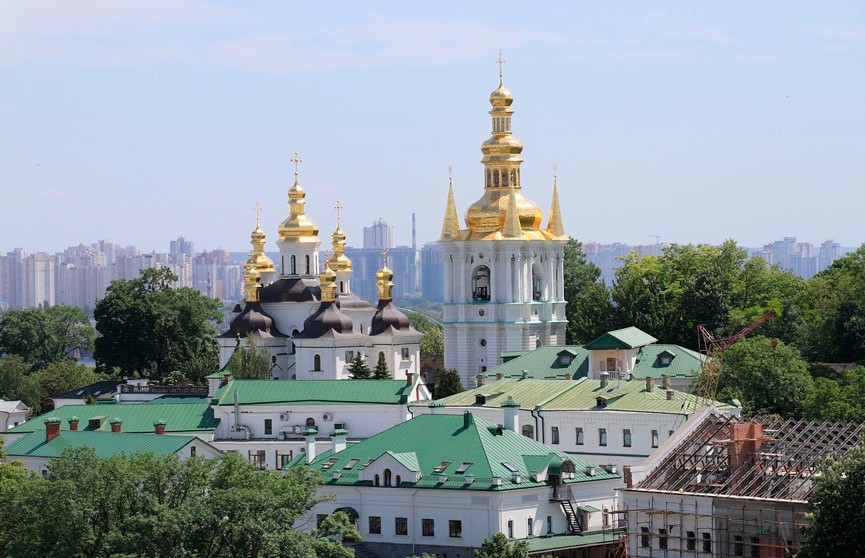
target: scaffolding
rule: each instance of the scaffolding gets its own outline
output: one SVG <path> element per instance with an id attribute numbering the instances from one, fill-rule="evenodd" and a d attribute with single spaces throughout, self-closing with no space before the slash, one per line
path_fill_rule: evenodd
<path id="1" fill-rule="evenodd" d="M 702 422 L 639 483 L 623 493 L 620 524 L 626 532 L 631 556 L 702 556 L 775 558 L 799 551 L 802 527 L 808 524 L 807 503 L 815 487 L 814 478 L 822 461 L 830 458 L 841 459 L 860 444 L 864 425 L 855 423 L 797 420 L 774 417 L 758 417 L 744 423 L 734 417 L 710 415 Z"/>

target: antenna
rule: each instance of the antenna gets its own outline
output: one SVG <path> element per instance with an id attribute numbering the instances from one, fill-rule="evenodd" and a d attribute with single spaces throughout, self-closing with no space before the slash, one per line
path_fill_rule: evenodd
<path id="1" fill-rule="evenodd" d="M 655 244 L 658 245 L 660 244 L 660 238 L 662 238 L 662 235 L 659 235 L 651 234 L 648 236 L 655 238 L 656 241 Z"/>

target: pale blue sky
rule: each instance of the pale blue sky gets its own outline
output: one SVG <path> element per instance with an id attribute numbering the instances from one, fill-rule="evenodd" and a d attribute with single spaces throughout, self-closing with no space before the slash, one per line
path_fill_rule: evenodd
<path id="1" fill-rule="evenodd" d="M 350 245 L 362 244 L 361 229 L 380 216 L 395 226 L 398 243 L 410 243 L 410 213 L 417 212 L 419 243 L 438 238 L 447 190 L 447 167 L 452 164 L 459 215 L 483 191 L 480 143 L 489 136 L 488 93 L 497 86 L 496 51 L 505 51 L 505 84 L 515 95 L 514 135 L 524 142 L 524 192 L 549 212 L 552 164 L 556 162 L 567 233 L 583 241 L 650 243 L 656 233 L 666 242 L 719 242 L 729 237 L 754 246 L 791 234 L 816 244 L 830 237 L 848 246 L 865 241 L 860 215 L 865 202 L 865 2 L 434 2 L 224 2 L 193 0 L 4 2 L 0 20 L 0 249 L 55 250 L 101 238 L 166 252 L 169 240 L 182 235 L 204 248 L 247 250 L 256 200 L 263 204 L 262 223 L 274 251 L 277 225 L 287 215 L 286 192 L 292 181 L 291 153 L 302 154 L 301 182 L 308 192 L 308 212 L 320 226 L 325 248 L 335 224 L 334 203 L 340 199 Z"/>

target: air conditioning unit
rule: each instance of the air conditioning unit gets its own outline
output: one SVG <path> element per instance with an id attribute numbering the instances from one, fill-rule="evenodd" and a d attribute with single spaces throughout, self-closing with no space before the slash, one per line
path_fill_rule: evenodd
<path id="1" fill-rule="evenodd" d="M 281 413 L 280 416 L 280 421 L 285 422 L 289 420 L 290 414 L 288 413 Z"/>
<path id="2" fill-rule="evenodd" d="M 323 420 L 326 421 L 330 421 L 332 417 L 331 414 L 327 413 L 324 413 L 322 416 Z"/>
<path id="3" fill-rule="evenodd" d="M 294 434 L 302 434 L 305 430 L 305 426 L 303 425 L 294 425 L 292 428 Z"/>

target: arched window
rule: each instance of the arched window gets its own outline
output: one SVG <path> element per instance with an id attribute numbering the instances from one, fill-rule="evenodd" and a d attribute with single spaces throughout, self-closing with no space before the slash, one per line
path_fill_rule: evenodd
<path id="1" fill-rule="evenodd" d="M 486 186 L 490 186 L 492 181 L 491 175 L 491 171 L 489 170 L 487 170 L 486 177 Z"/>
<path id="2" fill-rule="evenodd" d="M 518 186 L 517 180 L 516 179 L 516 175 L 517 177 L 515 170 L 512 169 L 510 172 L 510 178 L 511 182 L 515 187 Z"/>
<path id="3" fill-rule="evenodd" d="M 340 281 L 340 293 L 345 293 L 345 289 L 344 282 L 342 281 Z"/>
<path id="4" fill-rule="evenodd" d="M 391 485 L 391 481 L 392 473 L 390 469 L 386 468 L 384 471 L 384 485 L 390 487 Z"/>
<path id="5" fill-rule="evenodd" d="M 321 371 L 321 358 L 319 354 L 315 354 L 314 357 L 314 371 Z"/>
<path id="6" fill-rule="evenodd" d="M 495 187 L 499 187 L 500 183 L 499 177 L 500 178 L 498 169 L 497 169 L 493 171 L 493 183 Z"/>
<path id="7" fill-rule="evenodd" d="M 380 485 L 380 478 L 378 474 L 375 474 L 374 477 L 374 486 L 376 486 L 376 487 Z"/>
<path id="8" fill-rule="evenodd" d="M 507 170 L 503 170 L 501 175 L 502 181 L 502 185 L 504 186 L 508 186 L 509 184 L 508 176 L 508 172 Z"/>
<path id="9" fill-rule="evenodd" d="M 383 359 L 384 357 L 385 356 L 383 351 L 380 351 L 378 355 L 379 360 L 380 359 Z"/>
<path id="10" fill-rule="evenodd" d="M 305 422 L 305 426 L 308 427 L 315 427 L 316 425 L 314 418 L 310 417 L 308 417 Z"/>
<path id="11" fill-rule="evenodd" d="M 395 486 L 397 487 L 401 486 L 401 477 L 400 475 L 396 475 L 396 482 Z"/>
<path id="12" fill-rule="evenodd" d="M 310 262 L 310 256 L 306 254 L 305 259 L 305 274 L 308 275 L 310 274 L 310 267 L 311 269 Z"/>
<path id="13" fill-rule="evenodd" d="M 532 300 L 539 301 L 543 299 L 543 289 L 544 283 L 542 270 L 538 264 L 532 264 L 532 279 L 531 283 L 532 287 Z"/>
<path id="14" fill-rule="evenodd" d="M 522 428 L 522 435 L 528 438 L 533 439 L 534 439 L 534 429 L 532 425 L 523 425 Z"/>
<path id="15" fill-rule="evenodd" d="M 481 301 L 486 302 L 490 301 L 490 269 L 485 266 L 479 266 L 474 272 L 472 278 L 472 296 L 474 301 Z"/>
<path id="16" fill-rule="evenodd" d="M 290 274 L 294 275 L 294 274 L 298 273 L 296 271 L 296 256 L 292 255 L 290 258 Z"/>

